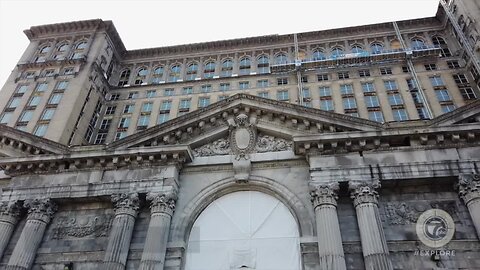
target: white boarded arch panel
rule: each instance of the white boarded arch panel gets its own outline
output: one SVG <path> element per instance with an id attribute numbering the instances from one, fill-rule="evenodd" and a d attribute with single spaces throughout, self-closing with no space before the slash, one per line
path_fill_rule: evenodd
<path id="1" fill-rule="evenodd" d="M 226 270 L 239 269 L 244 270 L 248 269 L 263 270 L 301 270 L 299 231 L 296 221 L 287 207 L 277 199 L 264 193 L 253 191 L 243 191 L 229 194 L 222 197 L 213 202 L 203 211 L 195 222 L 191 232 L 188 244 L 185 270 Z"/>

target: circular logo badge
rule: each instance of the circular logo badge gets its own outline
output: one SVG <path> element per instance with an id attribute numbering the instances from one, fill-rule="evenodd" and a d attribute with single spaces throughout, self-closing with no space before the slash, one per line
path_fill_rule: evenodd
<path id="1" fill-rule="evenodd" d="M 421 214 L 417 221 L 416 226 L 416 231 L 417 235 L 422 243 L 432 248 L 438 248 L 443 246 L 447 244 L 453 237 L 455 229 L 455 225 L 452 217 L 448 213 L 443 210 L 437 209 L 430 209 Z"/>

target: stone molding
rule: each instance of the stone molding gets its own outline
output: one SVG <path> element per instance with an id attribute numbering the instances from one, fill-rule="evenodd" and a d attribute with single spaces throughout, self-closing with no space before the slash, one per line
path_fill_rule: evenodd
<path id="1" fill-rule="evenodd" d="M 28 209 L 28 215 L 27 220 L 38 220 L 48 224 L 52 218 L 57 209 L 57 205 L 50 199 L 49 198 L 45 199 L 32 199 L 24 201 L 24 207 Z"/>
<path id="2" fill-rule="evenodd" d="M 349 187 L 353 201 L 354 206 L 356 207 L 361 204 L 368 203 L 378 204 L 378 192 L 375 190 L 380 188 L 380 181 L 376 180 L 371 182 L 361 181 L 353 181 L 349 182 Z"/>
<path id="3" fill-rule="evenodd" d="M 464 201 L 467 205 L 474 200 L 479 199 L 480 199 L 480 174 L 460 174 L 459 176 L 459 180 L 458 184 L 459 188 L 459 194 L 460 196 Z"/>
<path id="4" fill-rule="evenodd" d="M 313 202 L 314 209 L 320 206 L 325 205 L 330 205 L 337 206 L 337 202 L 338 196 L 339 186 L 338 182 L 332 182 L 330 183 L 314 185 L 311 185 L 310 188 L 311 189 L 310 193 L 312 204 Z"/>
<path id="5" fill-rule="evenodd" d="M 21 213 L 22 207 L 21 203 L 18 201 L 5 201 L 0 203 L 0 220 L 1 222 L 5 222 L 13 224 L 16 224 Z"/>
<path id="6" fill-rule="evenodd" d="M 134 217 L 134 219 L 137 215 L 140 207 L 140 203 L 138 195 L 138 193 L 131 193 L 129 194 L 123 193 L 119 194 L 117 194 L 111 195 L 111 200 L 114 206 L 115 215 L 117 216 L 122 215 L 129 215 Z"/>
<path id="7" fill-rule="evenodd" d="M 177 198 L 177 192 L 173 191 L 168 191 L 170 192 L 151 192 L 147 194 L 146 199 L 148 201 L 150 201 L 150 205 L 151 213 L 153 214 L 160 213 L 164 213 L 169 215 L 172 216 L 175 209 L 175 206 Z"/>

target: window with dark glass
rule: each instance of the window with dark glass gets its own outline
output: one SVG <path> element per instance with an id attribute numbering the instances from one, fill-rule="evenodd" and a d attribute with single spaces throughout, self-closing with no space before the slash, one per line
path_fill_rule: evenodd
<path id="1" fill-rule="evenodd" d="M 204 71 L 204 75 L 203 73 L 204 78 L 213 78 L 215 74 L 215 62 L 208 62 L 205 64 Z"/>
<path id="2" fill-rule="evenodd" d="M 269 73 L 269 59 L 267 56 L 263 55 L 259 57 L 257 61 L 257 71 L 260 75 L 261 74 Z"/>

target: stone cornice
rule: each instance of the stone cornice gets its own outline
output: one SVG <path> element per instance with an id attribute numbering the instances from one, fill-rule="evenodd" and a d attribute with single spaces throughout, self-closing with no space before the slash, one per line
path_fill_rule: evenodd
<path id="1" fill-rule="evenodd" d="M 190 162 L 194 158 L 189 146 L 183 145 L 169 146 L 141 148 L 117 151 L 82 151 L 56 155 L 44 155 L 32 157 L 14 158 L 6 158 L 0 159 L 0 167 L 4 170 L 7 175 L 18 175 L 32 173 L 42 173 L 64 171 L 88 169 L 112 169 L 130 166 L 147 166 L 174 163 L 180 166 L 185 162 Z"/>

